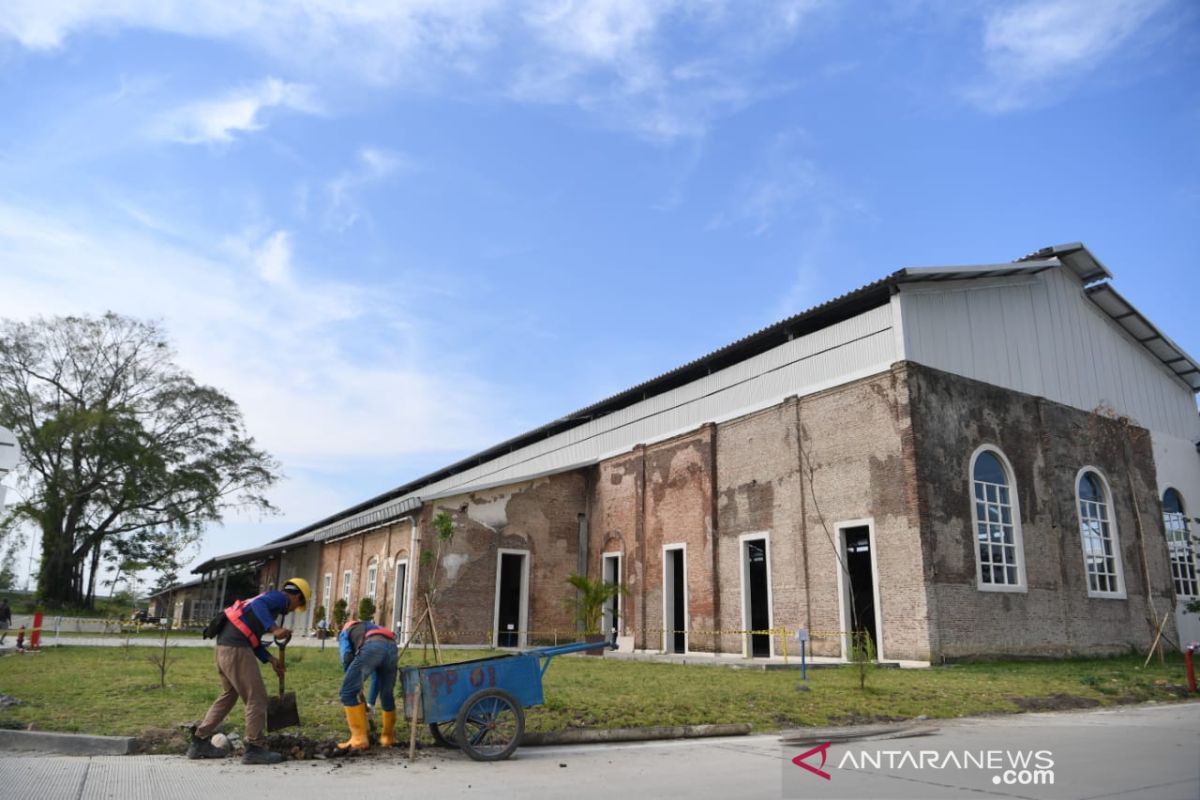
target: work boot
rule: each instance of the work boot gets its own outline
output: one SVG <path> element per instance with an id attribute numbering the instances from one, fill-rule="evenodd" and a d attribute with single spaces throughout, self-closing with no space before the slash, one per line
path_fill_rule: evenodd
<path id="1" fill-rule="evenodd" d="M 241 761 L 242 764 L 254 765 L 266 765 L 279 763 L 284 760 L 284 756 L 259 745 L 247 742 L 245 746 L 245 752 Z"/>
<path id="2" fill-rule="evenodd" d="M 379 742 L 382 747 L 391 747 L 395 745 L 395 733 L 396 711 L 382 711 L 382 730 L 380 735 Z"/>
<path id="3" fill-rule="evenodd" d="M 204 738 L 193 736 L 186 754 L 188 759 L 212 759 L 223 758 L 228 754 L 223 750 L 215 746 L 211 741 L 211 737 L 204 737 Z"/>
<path id="4" fill-rule="evenodd" d="M 364 751 L 369 748 L 367 713 L 366 704 L 361 704 L 354 706 L 346 706 L 344 709 L 351 736 L 348 740 L 337 744 L 339 750 L 348 750 Z"/>

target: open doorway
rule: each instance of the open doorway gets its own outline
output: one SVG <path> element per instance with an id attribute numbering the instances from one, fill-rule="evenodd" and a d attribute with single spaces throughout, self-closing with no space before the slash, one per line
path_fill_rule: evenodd
<path id="1" fill-rule="evenodd" d="M 405 622 L 407 610 L 406 596 L 407 588 L 407 560 L 397 561 L 394 588 L 392 629 L 397 634 L 397 638 L 402 641 L 405 633 L 406 626 Z"/>
<path id="2" fill-rule="evenodd" d="M 528 551 L 508 550 L 498 551 L 495 617 L 495 647 L 521 647 L 525 645 L 527 611 Z"/>
<path id="3" fill-rule="evenodd" d="M 670 653 L 687 653 L 687 629 L 688 623 L 687 604 L 686 557 L 686 545 L 666 545 L 663 550 L 664 606 L 664 651 Z"/>
<path id="4" fill-rule="evenodd" d="M 881 657 L 878 609 L 878 588 L 875 562 L 873 530 L 870 522 L 856 522 L 838 525 L 839 543 L 844 566 L 838 571 L 841 600 L 842 629 L 850 635 L 845 636 L 843 651 L 848 659 L 852 650 L 851 635 L 862 635 L 869 638 L 877 659 Z"/>
<path id="5" fill-rule="evenodd" d="M 615 641 L 622 629 L 621 621 L 624 613 L 621 595 L 619 593 L 605 601 L 602 619 L 602 632 L 608 641 Z M 602 580 L 617 586 L 622 586 L 622 557 L 620 553 L 603 553 L 602 558 Z"/>
<path id="6" fill-rule="evenodd" d="M 772 617 L 768 544 L 768 536 L 764 533 L 741 535 L 739 539 L 741 552 L 743 628 L 749 631 L 763 631 L 772 628 Z M 767 658 L 773 655 L 773 644 L 771 634 L 759 633 L 746 633 L 742 651 L 747 656 L 757 658 Z"/>

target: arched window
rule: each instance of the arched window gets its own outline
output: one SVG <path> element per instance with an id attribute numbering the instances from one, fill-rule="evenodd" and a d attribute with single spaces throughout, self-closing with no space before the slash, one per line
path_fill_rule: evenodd
<path id="1" fill-rule="evenodd" d="M 1020 524 L 1012 470 L 1003 454 L 995 448 L 985 445 L 976 450 L 971 462 L 971 479 L 973 490 L 973 517 L 975 534 L 978 588 L 982 590 L 1023 591 L 1026 585 Z"/>
<path id="2" fill-rule="evenodd" d="M 1119 549 L 1119 541 L 1111 510 L 1111 497 L 1107 483 L 1095 469 L 1085 468 L 1077 476 L 1077 494 L 1081 537 L 1084 559 L 1087 572 L 1089 596 L 1124 598 L 1125 594 Z"/>
<path id="3" fill-rule="evenodd" d="M 367 584 L 365 596 L 370 598 L 374 603 L 376 600 L 377 577 L 378 569 L 378 559 L 372 558 L 367 570 Z"/>
<path id="4" fill-rule="evenodd" d="M 1197 577 L 1196 556 L 1191 545 L 1189 532 L 1182 497 L 1175 489 L 1170 488 L 1164 493 L 1163 502 L 1164 527 L 1170 555 L 1172 574 L 1177 595 L 1182 598 L 1192 598 L 1200 596 L 1200 582 Z"/>

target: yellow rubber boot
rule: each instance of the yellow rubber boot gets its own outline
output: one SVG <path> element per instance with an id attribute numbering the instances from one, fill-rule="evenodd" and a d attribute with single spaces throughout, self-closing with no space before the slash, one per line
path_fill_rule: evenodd
<path id="1" fill-rule="evenodd" d="M 347 741 L 338 743 L 337 748 L 343 750 L 356 750 L 363 751 L 369 748 L 367 713 L 366 704 L 360 704 L 356 706 L 348 706 L 344 708 L 347 721 L 350 731 L 350 737 Z"/>
<path id="2" fill-rule="evenodd" d="M 380 737 L 380 745 L 384 747 L 392 747 L 395 743 L 395 733 L 396 711 L 382 711 L 382 729 Z"/>

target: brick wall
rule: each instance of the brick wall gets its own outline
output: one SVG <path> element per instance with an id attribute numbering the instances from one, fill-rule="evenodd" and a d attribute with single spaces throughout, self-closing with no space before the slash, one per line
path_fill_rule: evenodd
<path id="1" fill-rule="evenodd" d="M 1152 602 L 1160 619 L 1173 603 L 1168 557 L 1162 530 L 1149 432 L 1052 402 L 909 363 L 917 446 L 928 540 L 932 614 L 938 631 L 935 658 L 1006 654 L 1041 655 L 1100 654 L 1147 648 L 1154 634 L 1149 622 Z M 1006 456 L 1014 472 L 1028 588 L 1020 593 L 978 590 L 968 462 L 981 444 L 995 445 Z M 1113 503 L 1110 512 L 1119 539 L 1126 599 L 1089 598 L 1074 484 L 1081 467 L 1094 466 L 1108 481 Z M 1147 595 L 1146 572 L 1150 575 L 1151 600 Z M 1172 619 L 1168 619 L 1167 635 L 1174 636 Z"/>
<path id="2" fill-rule="evenodd" d="M 445 551 L 438 574 L 438 594 L 435 604 L 439 633 L 445 641 L 460 643 L 491 643 L 494 632 L 498 554 L 502 548 L 527 552 L 529 573 L 527 621 L 533 641 L 552 641 L 555 635 L 573 637 L 574 626 L 571 613 L 562 601 L 568 594 L 567 577 L 577 570 L 579 515 L 586 511 L 587 476 L 584 471 L 574 471 L 494 489 L 445 498 L 428 507 L 422 518 L 422 548 L 433 548 L 432 515 L 445 511 L 455 522 L 454 539 Z"/>

